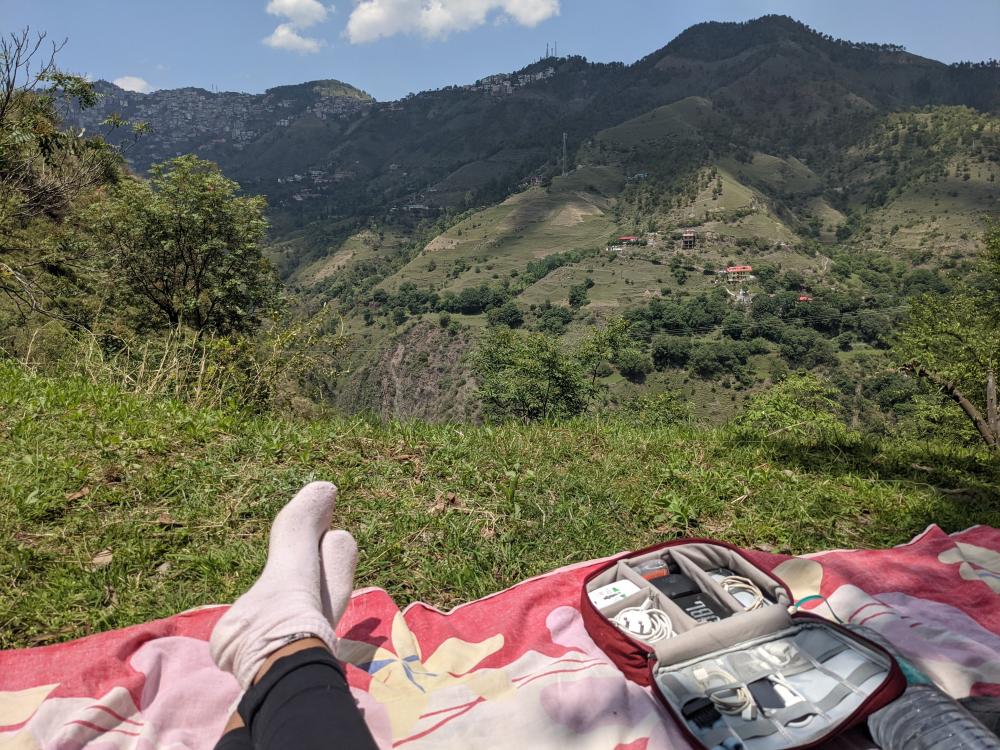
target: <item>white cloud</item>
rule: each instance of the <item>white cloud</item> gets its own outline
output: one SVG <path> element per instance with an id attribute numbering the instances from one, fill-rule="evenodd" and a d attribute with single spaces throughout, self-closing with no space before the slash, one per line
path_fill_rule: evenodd
<path id="1" fill-rule="evenodd" d="M 124 90 L 142 93 L 149 93 L 152 89 L 149 83 L 141 77 L 133 76 L 125 76 L 114 79 L 113 84 Z"/>
<path id="2" fill-rule="evenodd" d="M 292 23 L 284 23 L 277 26 L 271 34 L 263 40 L 264 44 L 273 48 L 297 52 L 302 54 L 318 52 L 322 45 L 322 41 L 314 38 L 302 36 Z"/>
<path id="3" fill-rule="evenodd" d="M 297 29 L 303 29 L 326 20 L 328 13 L 332 11 L 332 6 L 329 10 L 318 0 L 270 0 L 266 8 L 266 12 L 272 15 L 286 17 Z"/>
<path id="4" fill-rule="evenodd" d="M 398 34 L 419 34 L 428 38 L 443 38 L 452 32 L 469 30 L 485 23 L 492 12 L 498 12 L 502 17 L 526 26 L 532 27 L 545 20 L 559 14 L 560 8 L 559 0 L 356 0 L 356 6 L 349 17 L 346 34 L 352 43 L 363 43 Z"/>
<path id="5" fill-rule="evenodd" d="M 301 30 L 325 21 L 328 15 L 334 12 L 334 6 L 325 6 L 318 0 L 269 0 L 265 10 L 268 14 L 286 18 L 286 22 L 279 24 L 271 34 L 263 40 L 264 44 L 273 48 L 305 53 L 313 53 L 319 51 L 324 42 L 318 39 L 301 35 Z"/>

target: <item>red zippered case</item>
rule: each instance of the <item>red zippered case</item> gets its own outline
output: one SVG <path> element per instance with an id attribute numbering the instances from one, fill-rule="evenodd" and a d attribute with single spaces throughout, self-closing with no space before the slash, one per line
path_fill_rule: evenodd
<path id="1" fill-rule="evenodd" d="M 588 575 L 583 584 L 581 609 L 584 625 L 593 640 L 629 680 L 651 689 L 696 747 L 718 748 L 727 737 L 737 738 L 728 745 L 753 750 L 780 750 L 813 747 L 848 729 L 898 697 L 906 687 L 906 680 L 894 658 L 881 646 L 851 630 L 811 614 L 795 610 L 790 589 L 783 581 L 754 565 L 737 547 L 710 539 L 684 539 L 655 545 L 620 558 Z M 698 622 L 634 570 L 636 565 L 666 556 L 674 570 L 695 583 L 726 616 L 716 621 Z M 649 600 L 669 617 L 678 634 L 648 644 L 618 628 L 612 618 L 625 607 L 636 607 Z M 753 582 L 768 603 L 751 611 L 720 584 L 723 568 Z M 626 579 L 638 585 L 639 591 L 601 610 L 591 601 L 590 592 L 605 585 Z"/>

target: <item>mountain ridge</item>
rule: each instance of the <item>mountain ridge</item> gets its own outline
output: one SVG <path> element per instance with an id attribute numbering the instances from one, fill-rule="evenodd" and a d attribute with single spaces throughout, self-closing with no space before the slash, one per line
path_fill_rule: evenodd
<path id="1" fill-rule="evenodd" d="M 994 63 L 950 66 L 886 45 L 838 41 L 784 16 L 742 23 L 708 23 L 694 27 L 633 64 L 592 63 L 580 57 L 548 58 L 513 72 L 384 102 L 350 96 L 321 99 L 312 82 L 224 100 L 237 117 L 173 119 L 185 134 L 163 148 L 154 140 L 129 154 L 137 171 L 158 151 L 189 150 L 217 162 L 249 192 L 266 194 L 270 202 L 271 256 L 303 309 L 332 304 L 354 341 L 347 370 L 331 387 L 337 405 L 392 417 L 469 418 L 475 415 L 472 380 L 462 354 L 474 346 L 480 329 L 504 320 L 576 342 L 594 326 L 623 315 L 630 320 L 650 369 L 608 369 L 602 379 L 613 401 L 637 390 L 675 389 L 694 401 L 701 415 L 723 420 L 751 393 L 780 377 L 782 367 L 820 368 L 842 378 L 866 378 L 908 293 L 965 274 L 986 214 L 1000 214 L 1000 68 Z M 728 285 L 724 269 L 735 264 L 762 270 L 745 284 Z M 661 338 L 680 336 L 692 358 L 665 356 Z M 211 94 L 176 95 L 209 108 Z M 639 245 L 615 245 L 620 235 L 636 236 Z M 681 242 L 685 229 L 696 236 L 692 247 Z"/>
<path id="2" fill-rule="evenodd" d="M 781 146 L 787 149 L 796 140 L 828 146 L 831 138 L 849 131 L 850 115 L 827 108 L 825 100 L 833 98 L 835 107 L 856 108 L 863 101 L 879 110 L 940 104 L 969 104 L 985 112 L 1000 109 L 1000 68 L 968 69 L 913 56 L 891 45 L 859 45 L 833 40 L 787 17 L 771 16 L 740 24 L 711 22 L 695 26 L 634 64 L 588 62 L 583 58 L 554 58 L 532 63 L 499 78 L 517 83 L 518 76 L 546 67 L 554 69 L 551 79 L 489 92 L 453 85 L 388 102 L 346 97 L 317 117 L 312 82 L 276 87 L 263 94 L 218 94 L 190 88 L 140 95 L 115 92 L 91 112 L 73 115 L 73 125 L 95 125 L 124 102 L 123 115 L 141 119 L 149 113 L 154 134 L 129 152 L 132 165 L 141 173 L 153 162 L 187 149 L 216 161 L 248 190 L 267 194 L 273 204 L 289 210 L 296 224 L 316 217 L 376 215 L 399 200 L 445 206 L 467 206 L 500 198 L 541 164 L 558 159 L 562 132 L 567 132 L 573 150 L 597 131 L 656 107 L 691 96 L 708 96 L 718 109 L 733 113 L 746 125 L 738 138 L 752 138 L 755 130 L 768 129 L 765 140 L 788 129 L 779 120 L 800 116 L 803 105 L 788 103 L 793 93 L 811 108 L 813 120 L 830 121 L 824 133 L 812 135 L 807 127 L 790 131 Z M 126 100 L 149 103 L 178 97 L 178 92 L 198 92 L 200 110 L 210 109 L 211 97 L 224 97 L 222 109 L 233 120 L 233 96 L 247 107 L 236 132 L 210 126 L 202 134 L 187 132 L 198 125 L 158 111 L 146 113 Z M 721 45 L 735 38 L 737 52 L 754 57 L 747 65 L 722 56 L 708 67 L 698 51 L 715 40 Z M 462 167 L 465 171 L 462 187 L 437 196 L 417 195 Z M 311 169 L 324 172 L 308 191 L 279 180 Z M 279 109 L 274 101 L 286 95 L 295 106 Z M 469 180 L 469 165 L 476 165 L 481 177 Z M 985 77 L 994 84 L 959 83 Z M 823 50 L 829 60 L 817 60 L 814 50 Z"/>

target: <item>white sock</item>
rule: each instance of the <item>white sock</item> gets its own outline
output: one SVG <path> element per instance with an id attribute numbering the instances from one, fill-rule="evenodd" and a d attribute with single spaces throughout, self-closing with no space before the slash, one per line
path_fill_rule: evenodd
<path id="1" fill-rule="evenodd" d="M 344 530 L 334 530 L 324 534 L 320 546 L 322 582 L 321 588 L 323 613 L 332 626 L 336 626 L 346 610 L 352 593 L 358 550 L 356 542 L 351 534 Z"/>
<path id="2" fill-rule="evenodd" d="M 336 486 L 326 482 L 313 482 L 306 486 L 280 511 L 271 528 L 267 562 L 259 580 L 220 618 L 211 635 L 210 648 L 213 659 L 220 668 L 233 674 L 244 689 L 248 687 L 268 656 L 276 650 L 293 641 L 312 636 L 322 640 L 333 653 L 336 639 L 330 621 L 324 616 L 319 541 L 329 527 L 336 497 Z M 337 551 L 346 546 L 341 542 L 334 546 Z M 338 574 L 338 585 L 343 583 Z"/>

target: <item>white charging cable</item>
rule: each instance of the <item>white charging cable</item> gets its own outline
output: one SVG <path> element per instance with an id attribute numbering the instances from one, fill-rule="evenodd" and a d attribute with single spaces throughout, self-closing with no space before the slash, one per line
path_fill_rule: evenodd
<path id="1" fill-rule="evenodd" d="M 720 713 L 730 715 L 741 715 L 746 722 L 755 718 L 757 705 L 747 686 L 740 684 L 731 687 L 731 683 L 737 683 L 737 678 L 722 668 L 696 668 L 692 674 L 701 684 L 702 689 Z"/>
<path id="2" fill-rule="evenodd" d="M 647 643 L 653 643 L 666 638 L 670 638 L 676 635 L 672 622 L 665 612 L 653 606 L 652 599 L 647 599 L 641 606 L 625 608 L 615 615 L 613 619 L 614 624 L 621 630 Z"/>
<path id="3" fill-rule="evenodd" d="M 761 608 L 769 603 L 759 588 L 750 579 L 740 576 L 733 575 L 725 577 L 719 580 L 719 585 L 740 602 L 743 606 L 745 611 L 752 611 Z M 750 604 L 744 604 L 736 594 L 744 594 L 750 597 Z"/>

